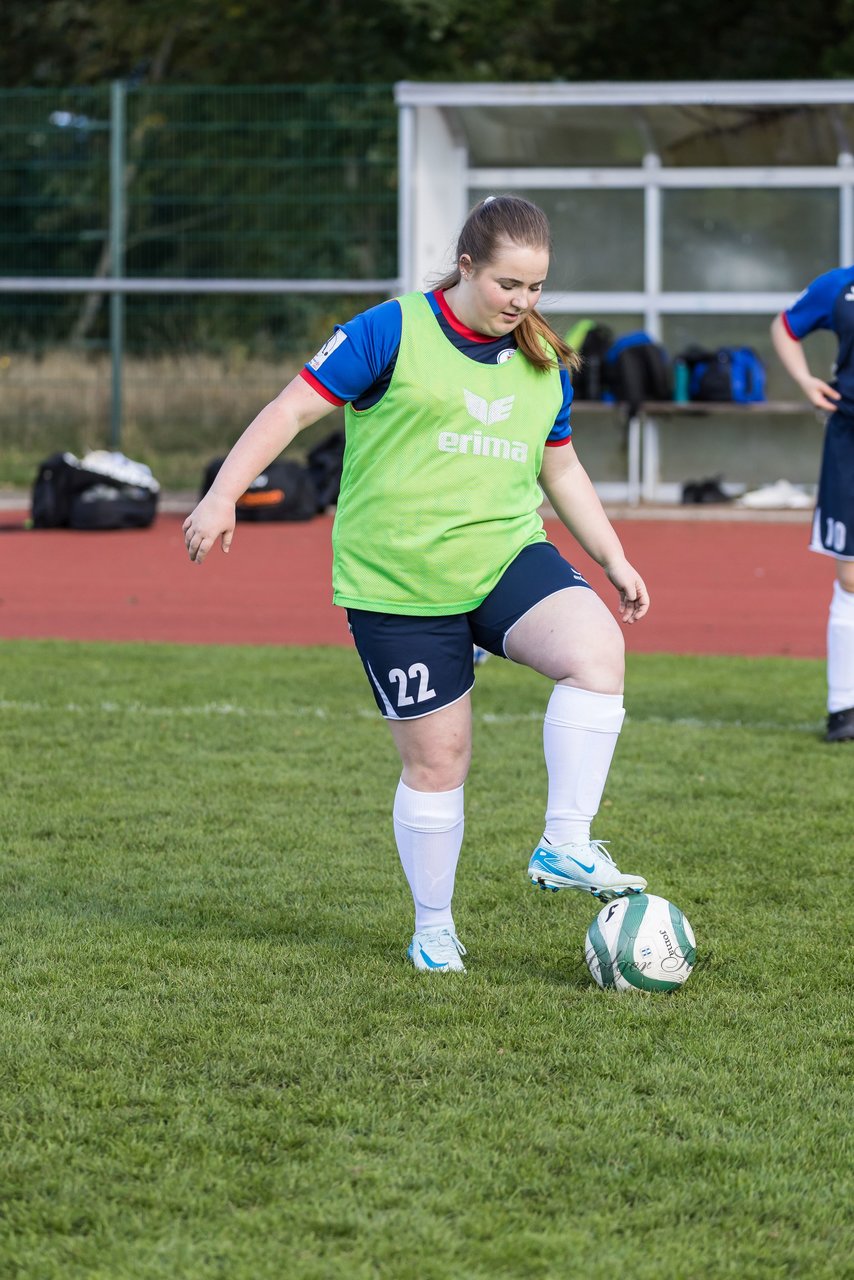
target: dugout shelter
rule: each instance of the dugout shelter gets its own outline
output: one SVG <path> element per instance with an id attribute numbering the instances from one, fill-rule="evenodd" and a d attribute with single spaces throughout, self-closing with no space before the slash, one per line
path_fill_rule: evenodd
<path id="1" fill-rule="evenodd" d="M 604 321 L 619 333 L 644 328 L 674 355 L 687 346 L 752 345 L 767 362 L 769 404 L 746 423 L 737 413 L 700 420 L 675 412 L 650 424 L 629 446 L 645 456 L 630 458 L 629 497 L 672 499 L 688 475 L 717 473 L 749 487 L 784 477 L 796 483 L 815 482 L 820 442 L 813 411 L 798 402 L 771 349 L 768 323 L 813 277 L 835 266 L 854 262 L 854 81 L 836 81 L 572 84 L 398 83 L 394 89 L 399 116 L 399 276 L 404 289 L 425 287 L 452 259 L 456 233 L 472 203 L 490 193 L 517 192 L 535 200 L 550 216 L 556 248 L 543 307 L 559 330 L 585 316 Z M 625 428 L 601 413 L 585 436 L 585 458 L 616 497 L 625 475 Z M 828 373 L 835 346 L 831 335 L 818 335 L 809 351 L 815 372 Z"/>

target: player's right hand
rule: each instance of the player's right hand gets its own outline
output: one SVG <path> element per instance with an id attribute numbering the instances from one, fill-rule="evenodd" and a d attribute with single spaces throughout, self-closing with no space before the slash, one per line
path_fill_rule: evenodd
<path id="1" fill-rule="evenodd" d="M 236 515 L 234 502 L 210 490 L 183 523 L 184 540 L 191 561 L 201 564 L 219 537 L 223 552 L 228 554 L 235 529 Z"/>
<path id="2" fill-rule="evenodd" d="M 833 412 L 837 408 L 840 397 L 840 393 L 820 378 L 811 376 L 801 385 L 807 398 L 814 407 L 827 411 Z"/>

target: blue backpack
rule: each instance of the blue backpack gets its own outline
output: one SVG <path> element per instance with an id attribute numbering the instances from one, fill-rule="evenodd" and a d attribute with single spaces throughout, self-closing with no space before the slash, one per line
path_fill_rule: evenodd
<path id="1" fill-rule="evenodd" d="M 714 351 L 690 350 L 682 355 L 690 367 L 689 396 L 692 401 L 747 403 L 760 402 L 766 400 L 766 372 L 764 364 L 756 352 L 751 347 L 722 347 Z"/>

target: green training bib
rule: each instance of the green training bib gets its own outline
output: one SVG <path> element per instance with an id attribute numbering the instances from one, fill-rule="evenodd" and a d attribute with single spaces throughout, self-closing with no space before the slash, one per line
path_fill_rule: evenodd
<path id="1" fill-rule="evenodd" d="M 546 539 L 538 509 L 543 499 L 538 481 L 545 443 L 563 400 L 558 368 L 545 372 L 535 369 L 519 350 L 504 362 L 485 366 L 459 352 L 444 335 L 424 294 L 415 292 L 399 299 L 402 312 L 402 341 L 390 385 L 380 402 L 362 412 L 346 406 L 346 445 L 341 487 L 333 531 L 333 598 L 337 605 L 407 615 L 437 615 L 466 612 L 480 604 L 524 545 Z"/>

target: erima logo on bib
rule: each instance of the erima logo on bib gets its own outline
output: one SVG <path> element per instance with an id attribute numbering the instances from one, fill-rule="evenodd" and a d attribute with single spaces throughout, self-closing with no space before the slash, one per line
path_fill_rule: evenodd
<path id="1" fill-rule="evenodd" d="M 525 442 L 515 441 L 506 438 L 484 434 L 476 429 L 471 434 L 443 431 L 439 433 L 438 448 L 442 452 L 505 460 L 523 463 L 527 460 L 528 446 Z"/>
<path id="2" fill-rule="evenodd" d="M 490 426 L 497 422 L 506 421 L 510 416 L 515 398 L 513 395 L 489 402 L 484 398 L 464 389 L 463 393 L 467 410 L 470 416 L 485 426 Z"/>
<path id="3" fill-rule="evenodd" d="M 475 429 L 471 434 L 446 431 L 439 432 L 438 449 L 443 452 L 499 459 L 517 462 L 526 462 L 529 448 L 526 443 L 498 436 L 486 435 Z M 515 395 L 490 401 L 463 388 L 466 408 L 470 416 L 485 426 L 507 420 L 512 412 Z"/>

